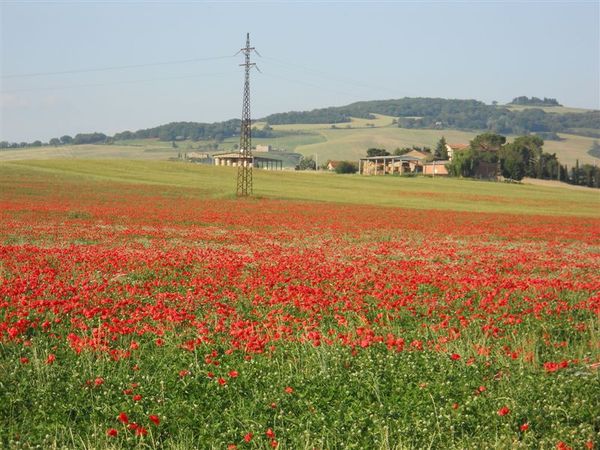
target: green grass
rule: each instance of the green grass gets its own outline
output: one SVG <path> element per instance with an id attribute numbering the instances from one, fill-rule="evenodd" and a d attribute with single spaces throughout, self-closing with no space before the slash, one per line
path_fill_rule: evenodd
<path id="1" fill-rule="evenodd" d="M 281 172 L 254 170 L 254 192 L 256 196 L 283 199 L 368 204 L 390 207 L 525 214 L 554 214 L 561 215 L 600 216 L 600 196 L 597 190 L 574 190 L 537 186 L 508 184 L 460 179 L 386 176 L 372 177 L 356 175 L 338 175 L 330 173 L 310 173 L 287 171 Z M 23 161 L 0 164 L 0 183 L 7 187 L 33 172 L 41 172 L 49 175 L 73 179 L 80 177 L 124 183 L 144 183 L 180 187 L 191 195 L 197 195 L 196 191 L 201 191 L 203 196 L 226 198 L 234 196 L 236 168 L 195 165 L 175 162 L 106 160 L 50 160 L 46 161 Z"/>

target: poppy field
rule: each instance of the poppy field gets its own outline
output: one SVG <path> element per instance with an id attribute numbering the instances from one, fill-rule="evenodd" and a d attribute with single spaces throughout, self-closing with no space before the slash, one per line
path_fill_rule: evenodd
<path id="1" fill-rule="evenodd" d="M 32 170 L 2 183 L 0 201 L 0 448 L 355 448 L 392 449 L 417 448 L 599 448 L 600 423 L 600 218 L 593 215 L 551 215 L 421 209 L 260 197 L 248 199 L 215 198 L 192 188 L 153 184 L 116 183 L 89 177 L 59 177 Z"/>

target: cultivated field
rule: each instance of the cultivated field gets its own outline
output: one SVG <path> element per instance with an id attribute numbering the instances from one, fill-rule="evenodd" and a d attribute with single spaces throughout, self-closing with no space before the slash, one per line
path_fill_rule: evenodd
<path id="1" fill-rule="evenodd" d="M 0 164 L 0 448 L 364 448 L 383 449 L 428 448 L 596 448 L 600 440 L 600 207 L 597 192 L 445 179 L 352 176 L 255 171 L 255 198 L 234 199 L 235 169 L 149 161 L 58 160 Z"/>
<path id="2" fill-rule="evenodd" d="M 592 110 L 589 109 L 579 108 L 560 106 L 541 106 L 519 105 L 505 105 L 501 106 L 514 111 L 521 111 L 527 109 L 540 109 L 548 113 L 566 114 L 569 113 L 584 113 Z"/>

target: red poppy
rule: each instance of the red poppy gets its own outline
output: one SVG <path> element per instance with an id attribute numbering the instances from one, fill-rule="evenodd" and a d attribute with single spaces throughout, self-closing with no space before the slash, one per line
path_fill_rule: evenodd
<path id="1" fill-rule="evenodd" d="M 234 378 L 238 377 L 238 372 L 234 370 L 231 370 L 229 373 L 229 377 Z"/>
<path id="2" fill-rule="evenodd" d="M 268 428 L 265 434 L 266 434 L 266 436 L 272 439 L 275 438 L 275 434 L 271 428 Z"/>
<path id="3" fill-rule="evenodd" d="M 118 416 L 118 420 L 124 424 L 128 424 L 129 423 L 129 419 L 126 413 L 125 412 L 121 412 Z"/>
<path id="4" fill-rule="evenodd" d="M 133 401 L 140 401 L 142 399 L 142 395 L 138 394 L 136 394 L 132 397 Z"/>
<path id="5" fill-rule="evenodd" d="M 160 418 L 156 415 L 150 415 L 148 419 L 156 425 L 159 425 L 160 423 Z"/>
<path id="6" fill-rule="evenodd" d="M 461 356 L 460 355 L 456 353 L 452 353 L 450 357 L 452 360 L 456 361 L 461 359 Z"/>
<path id="7" fill-rule="evenodd" d="M 288 394 L 290 394 L 294 392 L 294 389 L 292 387 L 288 386 L 283 390 Z"/>
<path id="8" fill-rule="evenodd" d="M 497 413 L 500 416 L 504 416 L 510 413 L 510 409 L 506 406 L 504 406 L 498 410 Z"/>
<path id="9" fill-rule="evenodd" d="M 253 436 L 253 433 L 250 432 L 248 433 L 244 436 L 244 441 L 248 443 L 252 440 Z"/>
<path id="10" fill-rule="evenodd" d="M 525 423 L 520 426 L 520 431 L 524 432 L 528 430 L 529 428 L 529 424 L 527 423 Z"/>
<path id="11" fill-rule="evenodd" d="M 118 435 L 118 431 L 117 430 L 113 428 L 109 428 L 106 432 L 107 435 L 111 437 L 116 437 Z"/>

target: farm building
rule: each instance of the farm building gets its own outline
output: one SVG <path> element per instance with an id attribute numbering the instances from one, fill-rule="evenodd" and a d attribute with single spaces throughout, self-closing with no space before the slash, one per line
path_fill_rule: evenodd
<path id="1" fill-rule="evenodd" d="M 414 156 L 404 155 L 391 155 L 387 156 L 364 157 L 359 160 L 359 174 L 366 175 L 404 174 L 405 173 L 418 173 L 422 171 L 422 166 L 423 164 L 420 158 Z"/>
<path id="2" fill-rule="evenodd" d="M 453 158 L 454 152 L 458 152 L 463 151 L 469 148 L 469 144 L 450 144 L 446 143 L 446 149 L 448 154 L 448 158 L 451 162 Z"/>
<path id="3" fill-rule="evenodd" d="M 212 159 L 208 153 L 194 152 L 184 153 L 184 159 L 191 162 L 197 163 L 210 164 L 212 163 Z"/>
<path id="4" fill-rule="evenodd" d="M 429 175 L 438 176 L 436 175 L 444 176 L 448 176 L 448 171 L 446 167 L 447 160 L 443 160 L 441 161 L 436 161 L 425 163 L 423 165 L 423 175 Z"/>
<path id="5" fill-rule="evenodd" d="M 410 156 L 419 159 L 419 161 L 424 162 L 430 160 L 432 157 L 431 153 L 428 153 L 417 150 L 412 150 L 409 152 L 404 154 L 403 156 Z"/>
<path id="6" fill-rule="evenodd" d="M 335 171 L 336 168 L 340 161 L 333 161 L 331 160 L 327 162 L 327 170 L 330 171 Z"/>
<path id="7" fill-rule="evenodd" d="M 263 156 L 253 156 L 249 158 L 244 158 L 240 152 L 231 152 L 229 153 L 214 154 L 213 156 L 214 164 L 218 166 L 231 166 L 236 167 L 242 164 L 246 161 L 246 164 L 250 164 L 252 167 L 270 170 L 283 170 L 283 160 L 275 158 L 270 158 Z"/>
<path id="8" fill-rule="evenodd" d="M 257 152 L 262 152 L 260 153 L 267 152 L 271 152 L 272 150 L 272 146 L 270 145 L 256 145 L 255 149 L 252 151 Z"/>

